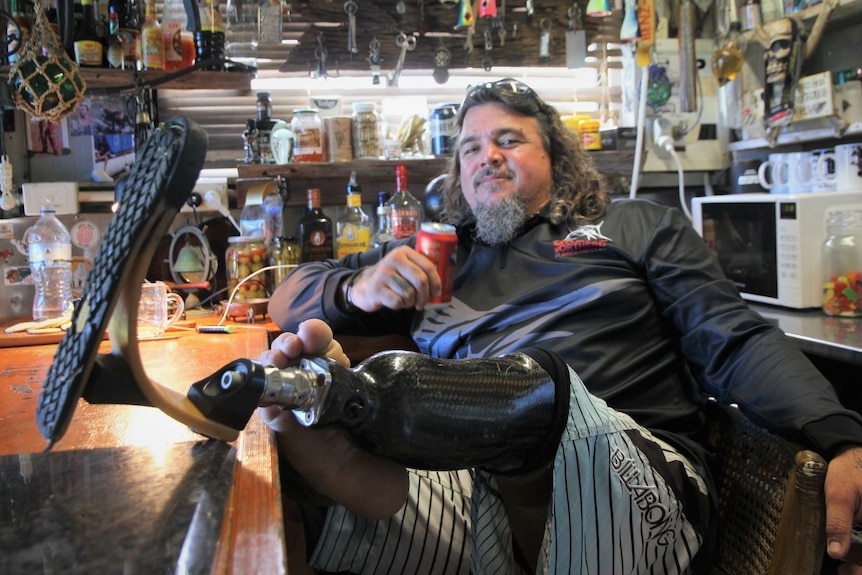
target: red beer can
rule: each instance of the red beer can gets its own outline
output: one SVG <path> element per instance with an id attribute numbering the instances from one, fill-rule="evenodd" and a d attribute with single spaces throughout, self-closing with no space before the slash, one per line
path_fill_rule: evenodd
<path id="1" fill-rule="evenodd" d="M 416 249 L 434 262 L 442 282 L 442 290 L 440 296 L 429 299 L 429 303 L 446 303 L 451 300 L 453 288 L 457 248 L 457 238 L 454 226 L 446 224 L 423 222 L 416 237 Z"/>

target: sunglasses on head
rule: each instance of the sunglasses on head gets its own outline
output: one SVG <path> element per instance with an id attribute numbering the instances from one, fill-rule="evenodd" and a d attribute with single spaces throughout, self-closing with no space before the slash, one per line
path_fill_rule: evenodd
<path id="1" fill-rule="evenodd" d="M 506 78 L 499 80 L 475 85 L 468 87 L 467 99 L 481 91 L 503 92 L 508 93 L 526 95 L 536 99 L 538 97 L 534 90 L 526 84 L 514 78 Z"/>

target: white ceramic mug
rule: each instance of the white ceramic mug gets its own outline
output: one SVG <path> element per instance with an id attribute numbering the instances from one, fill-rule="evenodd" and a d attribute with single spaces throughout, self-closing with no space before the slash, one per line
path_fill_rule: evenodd
<path id="1" fill-rule="evenodd" d="M 819 176 L 835 186 L 836 191 L 862 191 L 862 142 L 852 144 L 835 145 L 834 152 L 821 154 L 817 169 Z M 829 163 L 830 159 L 834 164 L 834 174 L 829 175 Z"/>
<path id="2" fill-rule="evenodd" d="M 788 180 L 787 185 L 789 194 L 799 194 L 812 192 L 812 187 L 813 181 L 816 176 L 816 166 L 812 166 L 812 153 L 808 151 L 795 152 L 787 153 L 786 157 L 788 168 Z"/>
<path id="3" fill-rule="evenodd" d="M 763 188 L 774 194 L 783 193 L 788 193 L 789 167 L 787 159 L 788 154 L 784 153 L 774 153 L 769 155 L 767 160 L 761 163 L 758 169 L 758 181 Z"/>
<path id="4" fill-rule="evenodd" d="M 182 316 L 184 309 L 184 302 L 181 296 L 171 291 L 165 283 L 159 281 L 152 283 L 147 282 L 142 285 L 138 309 L 137 326 L 137 338 L 142 339 L 159 337 Z M 175 309 L 171 312 L 168 305 L 172 300 L 175 304 Z"/>
<path id="5" fill-rule="evenodd" d="M 823 148 L 812 151 L 812 163 L 814 167 L 814 177 L 812 183 L 812 192 L 817 193 L 831 192 L 836 191 L 835 174 L 834 151 L 832 148 Z"/>

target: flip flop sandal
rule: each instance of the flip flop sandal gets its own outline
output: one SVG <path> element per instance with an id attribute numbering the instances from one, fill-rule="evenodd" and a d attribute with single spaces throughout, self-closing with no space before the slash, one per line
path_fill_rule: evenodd
<path id="1" fill-rule="evenodd" d="M 83 396 L 93 403 L 133 403 L 154 406 L 204 435 L 229 441 L 237 437 L 238 431 L 207 419 L 184 395 L 154 382 L 147 376 L 140 357 L 136 333 L 138 302 L 148 263 L 154 257 L 159 241 L 167 232 L 175 217 L 193 189 L 206 155 L 207 134 L 200 126 L 183 117 L 174 117 L 160 125 L 149 137 L 140 151 L 124 184 L 119 208 L 106 229 L 81 298 L 72 313 L 72 323 L 59 345 L 38 401 L 37 420 L 41 433 L 49 441 L 48 450 L 63 436 L 70 422 L 78 401 Z M 112 344 L 112 354 L 99 354 L 98 349 L 106 327 Z"/>

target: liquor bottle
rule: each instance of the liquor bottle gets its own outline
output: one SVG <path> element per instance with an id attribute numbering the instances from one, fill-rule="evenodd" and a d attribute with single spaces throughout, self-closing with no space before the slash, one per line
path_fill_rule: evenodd
<path id="1" fill-rule="evenodd" d="M 31 272 L 35 291 L 32 309 L 34 321 L 59 317 L 70 311 L 72 306 L 72 288 L 71 240 L 69 231 L 57 217 L 53 203 L 49 200 L 41 207 L 39 219 L 25 233 Z"/>
<path id="2" fill-rule="evenodd" d="M 165 0 L 164 5 L 162 19 L 163 57 L 163 70 L 177 70 L 183 68 L 183 52 L 182 33 L 187 25 L 187 16 L 183 0 Z"/>
<path id="3" fill-rule="evenodd" d="M 378 222 L 378 229 L 372 238 L 372 247 L 376 248 L 393 239 L 390 218 L 391 209 L 388 204 L 389 198 L 389 194 L 383 190 L 378 193 L 378 204 L 376 209 L 376 213 Z"/>
<path id="4" fill-rule="evenodd" d="M 299 221 L 300 248 L 302 262 L 315 261 L 322 261 L 333 257 L 333 235 L 332 220 L 321 211 L 320 190 L 316 188 L 308 189 L 308 208 Z"/>
<path id="5" fill-rule="evenodd" d="M 347 210 L 336 222 L 337 231 L 336 250 L 336 257 L 341 258 L 349 254 L 363 252 L 369 249 L 371 241 L 371 219 L 361 208 L 361 188 L 356 180 L 356 172 L 352 171 L 347 188 Z"/>
<path id="6" fill-rule="evenodd" d="M 142 65 L 144 70 L 163 70 L 163 40 L 161 27 L 157 18 L 155 0 L 146 0 L 146 6 L 144 22 L 141 26 L 141 45 L 142 51 L 141 55 Z"/>
<path id="7" fill-rule="evenodd" d="M 125 69 L 125 65 L 124 50 L 120 33 L 120 16 L 113 5 L 109 7 L 109 36 L 107 56 L 109 67 L 119 69 Z"/>
<path id="8" fill-rule="evenodd" d="M 397 240 L 412 236 L 419 228 L 424 216 L 424 211 L 421 202 L 408 191 L 407 170 L 406 165 L 397 165 L 396 170 L 396 192 L 389 201 L 390 213 L 390 220 L 393 238 Z"/>
<path id="9" fill-rule="evenodd" d="M 125 4 L 124 14 L 120 18 L 120 36 L 123 44 L 124 54 L 124 69 L 142 70 L 141 25 L 140 15 L 137 0 L 127 0 Z"/>
<path id="10" fill-rule="evenodd" d="M 102 67 L 105 55 L 105 46 L 98 30 L 98 18 L 97 9 L 93 0 L 81 0 L 82 8 L 81 21 L 74 34 L 74 50 L 76 63 L 80 67 Z"/>

